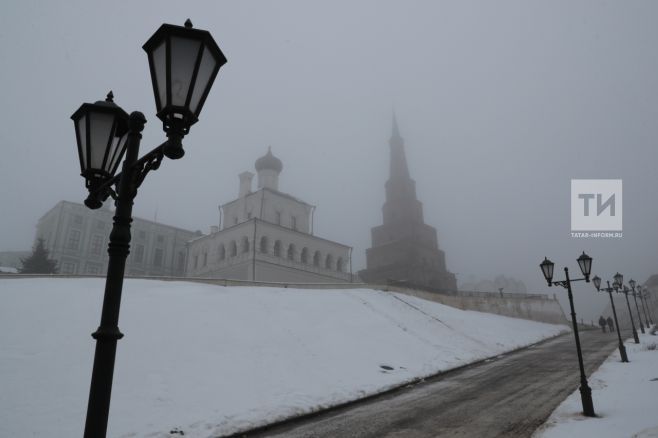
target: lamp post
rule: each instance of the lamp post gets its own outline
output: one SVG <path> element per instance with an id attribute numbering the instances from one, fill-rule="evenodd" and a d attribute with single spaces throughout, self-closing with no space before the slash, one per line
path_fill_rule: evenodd
<path id="1" fill-rule="evenodd" d="M 636 282 L 632 279 L 628 282 L 631 287 L 631 295 L 633 296 L 635 304 L 638 317 L 639 324 L 641 331 L 642 334 L 645 334 L 644 326 L 644 322 L 642 320 L 641 315 L 637 301 L 637 296 L 635 292 L 635 288 Z M 628 288 L 624 287 L 625 291 Z M 646 322 L 646 317 L 645 320 Z"/>
<path id="2" fill-rule="evenodd" d="M 610 286 L 610 282 L 607 281 L 608 288 L 601 288 L 601 277 L 595 276 L 592 280 L 597 291 L 603 291 L 608 292 L 610 299 L 614 317 L 616 330 L 618 336 L 619 346 L 619 350 L 622 362 L 629 362 L 628 359 L 625 347 L 622 340 L 614 301 L 612 297 L 612 292 L 614 289 Z"/>
<path id="3" fill-rule="evenodd" d="M 119 314 L 126 258 L 129 253 L 131 236 L 132 206 L 138 189 L 149 171 L 158 169 L 164 156 L 174 160 L 183 157 L 182 139 L 196 121 L 221 66 L 226 63 L 226 59 L 209 32 L 193 28 L 189 18 L 182 27 L 164 23 L 143 46 L 148 56 L 158 116 L 161 121 L 168 140 L 138 159 L 141 135 L 146 119 L 141 112 L 135 111 L 129 115 L 113 102 L 113 93 L 109 93 L 105 101 L 83 104 L 71 117 L 74 122 L 82 175 L 89 193 L 84 205 L 91 209 L 97 209 L 111 196 L 115 201 L 116 209 L 108 249 L 109 258 L 100 326 L 92 335 L 96 342 L 84 438 L 104 438 L 106 434 L 117 341 L 123 337 L 118 327 Z M 114 175 L 124 153 L 125 157 L 120 174 Z"/>
<path id="4" fill-rule="evenodd" d="M 638 344 L 640 343 L 637 331 L 635 327 L 634 320 L 628 298 L 628 293 L 629 289 L 623 285 L 623 275 L 617 272 L 614 277 L 613 286 L 616 292 L 624 294 L 627 304 L 627 306 L 632 327 L 632 331 L 635 343 Z"/>
<path id="5" fill-rule="evenodd" d="M 638 285 L 638 294 L 640 298 L 645 316 L 645 323 L 647 324 L 647 328 L 651 328 L 650 324 L 653 325 L 653 321 L 649 306 L 646 302 L 647 297 L 646 288 L 644 288 L 640 285 Z"/>
<path id="6" fill-rule="evenodd" d="M 591 388 L 589 387 L 585 373 L 577 323 L 576 315 L 574 307 L 571 282 L 580 281 L 584 280 L 588 283 L 591 270 L 592 257 L 587 256 L 584 252 L 577 260 L 584 278 L 570 279 L 567 266 L 564 268 L 565 276 L 565 281 L 553 281 L 554 263 L 546 258 L 540 265 L 540 267 L 549 287 L 553 285 L 561 286 L 567 290 L 570 306 L 572 322 L 578 357 L 580 373 L 580 392 L 584 416 L 594 417 L 595 415 L 591 393 Z"/>

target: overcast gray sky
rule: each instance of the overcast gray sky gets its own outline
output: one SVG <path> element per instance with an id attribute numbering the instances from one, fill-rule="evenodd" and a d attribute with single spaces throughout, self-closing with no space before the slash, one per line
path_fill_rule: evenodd
<path id="1" fill-rule="evenodd" d="M 537 264 L 546 256 L 577 273 L 576 257 L 585 249 L 594 259 L 594 272 L 607 279 L 617 270 L 643 281 L 658 270 L 657 140 L 658 136 L 658 3 L 654 1 L 357 1 L 310 1 L 102 2 L 82 1 L 44 2 L 5 0 L 0 21 L 1 84 L 5 87 L 0 108 L 2 158 L 0 162 L 1 250 L 27 249 L 32 243 L 37 219 L 61 199 L 81 202 L 85 197 L 70 116 L 81 103 L 102 99 L 110 88 L 125 111 L 141 110 L 149 119 L 142 144 L 144 153 L 165 137 L 156 118 L 147 61 L 141 46 L 162 22 L 181 24 L 189 17 L 197 28 L 210 30 L 227 57 L 198 122 L 184 141 L 187 153 L 183 161 L 167 161 L 147 178 L 136 201 L 134 214 L 152 220 L 157 209 L 159 222 L 205 231 L 218 221 L 217 205 L 237 197 L 239 172 L 250 169 L 269 144 L 284 164 L 279 189 L 318 206 L 314 222 L 317 235 L 354 246 L 354 270 L 364 268 L 371 227 L 380 224 L 387 174 L 391 111 L 395 105 L 410 167 L 429 224 L 437 227 L 440 247 L 446 251 L 448 268 L 463 282 L 506 274 L 524 281 L 533 292 L 566 294 L 561 290 L 546 288 Z M 570 180 L 574 178 L 622 178 L 624 186 L 624 238 L 585 240 L 570 237 Z M 588 284 L 576 286 L 577 305 L 595 311 L 606 302 Z"/>

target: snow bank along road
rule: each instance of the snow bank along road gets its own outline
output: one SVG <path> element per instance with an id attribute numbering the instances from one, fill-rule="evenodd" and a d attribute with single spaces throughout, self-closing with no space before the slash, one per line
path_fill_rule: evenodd
<path id="1" fill-rule="evenodd" d="M 425 437 L 529 437 L 546 419 L 551 413 L 579 384 L 578 366 L 573 335 L 569 333 L 534 346 L 430 379 L 425 382 L 346 407 L 267 429 L 256 433 L 239 435 L 250 437 L 402 437 L 408 438 Z M 591 374 L 616 347 L 616 337 L 593 330 L 580 331 L 587 374 Z"/>
<path id="2" fill-rule="evenodd" d="M 185 438 L 206 438 L 232 434 L 371 395 L 536 342 L 562 333 L 567 327 L 462 310 L 418 298 L 374 290 L 296 290 L 283 288 L 225 287 L 196 283 L 130 279 L 125 281 L 120 326 L 126 336 L 119 342 L 107 436 L 115 438 L 171 437 L 170 431 L 184 432 Z M 102 300 L 103 280 L 99 278 L 71 279 L 32 278 L 0 280 L 0 437 L 81 437 L 88 397 L 94 345 L 89 333 L 97 326 Z"/>

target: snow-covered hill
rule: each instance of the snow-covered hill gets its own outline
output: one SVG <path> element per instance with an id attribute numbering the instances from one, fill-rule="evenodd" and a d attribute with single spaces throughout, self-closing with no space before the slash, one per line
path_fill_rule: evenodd
<path id="1" fill-rule="evenodd" d="M 346 290 L 307 290 L 243 287 L 222 287 L 195 283 L 142 280 L 126 280 L 119 326 L 126 337 L 119 341 L 108 432 L 111 437 L 169 437 L 172 430 L 183 430 L 186 437 L 206 437 L 229 433 L 372 394 L 429 375 L 533 343 L 564 331 L 564 327 L 457 309 L 399 294 L 362 289 Z M 95 342 L 89 335 L 98 326 L 104 282 L 100 279 L 1 279 L 0 290 L 0 437 L 48 436 L 67 437 L 82 436 Z"/>

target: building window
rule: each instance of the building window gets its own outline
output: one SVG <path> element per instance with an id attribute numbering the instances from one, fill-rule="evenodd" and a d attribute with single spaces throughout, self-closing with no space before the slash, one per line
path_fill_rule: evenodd
<path id="1" fill-rule="evenodd" d="M 266 254 L 268 251 L 268 239 L 266 236 L 262 236 L 260 240 L 260 252 Z"/>
<path id="2" fill-rule="evenodd" d="M 103 236 L 99 235 L 93 235 L 90 244 L 90 251 L 92 255 L 100 255 L 102 250 L 103 238 Z"/>
<path id="3" fill-rule="evenodd" d="M 159 248 L 156 248 L 154 254 L 153 264 L 158 267 L 162 266 L 163 260 L 163 250 Z"/>
<path id="4" fill-rule="evenodd" d="M 233 257 L 237 256 L 237 245 L 235 241 L 232 241 L 230 244 L 230 253 L 231 257 Z"/>
<path id="5" fill-rule="evenodd" d="M 252 217 L 252 212 L 248 212 L 247 215 L 247 219 L 251 219 Z"/>
<path id="6" fill-rule="evenodd" d="M 340 256 L 337 260 L 336 265 L 336 270 L 339 272 L 343 272 L 343 260 Z"/>
<path id="7" fill-rule="evenodd" d="M 63 262 L 61 265 L 61 273 L 64 274 L 74 274 L 75 272 L 75 264 L 71 262 Z"/>
<path id="8" fill-rule="evenodd" d="M 68 249 L 77 250 L 79 247 L 81 234 L 79 230 L 71 230 L 70 229 L 68 238 L 67 247 Z"/>
<path id="9" fill-rule="evenodd" d="M 88 264 L 86 268 L 86 273 L 92 275 L 96 275 L 100 274 L 100 268 L 98 265 L 92 264 Z"/>
<path id="10" fill-rule="evenodd" d="M 277 211 L 275 213 L 275 220 L 276 224 L 281 225 L 281 212 Z"/>
<path id="11" fill-rule="evenodd" d="M 247 237 L 243 237 L 241 243 L 241 252 L 244 253 L 248 253 L 249 251 L 249 240 Z"/>
<path id="12" fill-rule="evenodd" d="M 138 244 L 135 247 L 135 251 L 133 261 L 136 263 L 142 263 L 144 256 L 144 245 Z"/>
<path id="13" fill-rule="evenodd" d="M 292 216 L 291 219 L 291 227 L 293 230 L 297 230 L 297 221 L 296 216 Z"/>
<path id="14" fill-rule="evenodd" d="M 203 257 L 203 267 L 207 266 L 207 252 L 204 252 Z"/>
<path id="15" fill-rule="evenodd" d="M 278 241 L 275 241 L 274 248 L 273 250 L 274 256 L 281 256 L 281 249 L 282 245 L 280 240 L 276 240 Z"/>
<path id="16" fill-rule="evenodd" d="M 328 269 L 332 269 L 333 263 L 333 258 L 330 253 L 326 256 L 325 263 L 325 268 Z"/>
<path id="17" fill-rule="evenodd" d="M 164 243 L 165 238 L 164 235 L 159 234 L 158 236 L 157 234 L 157 242 L 161 244 Z"/>
<path id="18" fill-rule="evenodd" d="M 295 251 L 295 247 L 294 244 L 290 244 L 287 251 L 287 256 L 288 260 L 294 260 Z"/>
<path id="19" fill-rule="evenodd" d="M 105 222 L 104 222 L 100 220 L 96 220 L 95 225 L 96 229 L 99 230 L 104 230 L 105 228 Z"/>
<path id="20" fill-rule="evenodd" d="M 193 260 L 193 269 L 196 270 L 198 266 L 198 255 L 194 255 Z"/>
<path id="21" fill-rule="evenodd" d="M 138 238 L 144 240 L 142 239 L 146 239 L 146 232 L 143 230 L 139 230 L 138 233 Z"/>
<path id="22" fill-rule="evenodd" d="M 321 255 L 319 251 L 315 251 L 313 258 L 313 265 L 317 267 L 321 266 L 320 265 L 320 261 Z"/>
<path id="23" fill-rule="evenodd" d="M 179 271 L 183 271 L 185 266 L 185 255 L 183 252 L 179 252 L 178 254 L 177 263 L 177 270 Z"/>
<path id="24" fill-rule="evenodd" d="M 75 215 L 74 218 L 74 224 L 78 225 L 82 225 L 83 223 L 83 219 L 84 219 L 82 215 Z"/>
<path id="25" fill-rule="evenodd" d="M 224 244 L 220 244 L 218 248 L 218 257 L 219 261 L 221 261 L 225 260 L 226 256 L 226 252 Z"/>
<path id="26" fill-rule="evenodd" d="M 301 258 L 301 262 L 305 264 L 308 264 L 308 250 L 305 246 L 302 250 L 300 260 Z"/>

